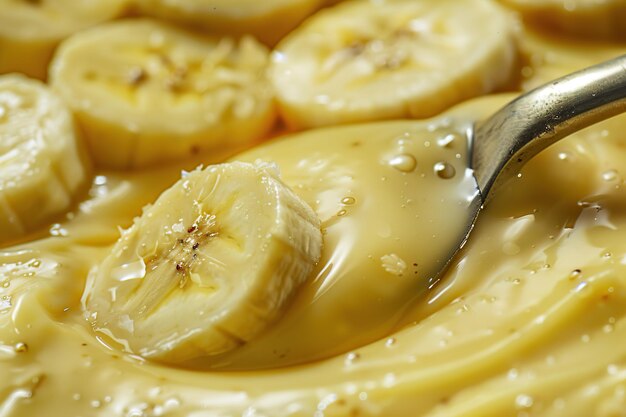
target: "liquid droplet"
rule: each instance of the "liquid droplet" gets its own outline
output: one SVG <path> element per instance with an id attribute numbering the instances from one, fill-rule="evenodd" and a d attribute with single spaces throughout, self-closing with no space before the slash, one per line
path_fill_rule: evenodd
<path id="1" fill-rule="evenodd" d="M 618 178 L 618 174 L 616 170 L 612 169 L 610 170 L 608 170 L 602 173 L 602 179 L 605 181 L 613 181 L 617 179 Z"/>
<path id="2" fill-rule="evenodd" d="M 437 142 L 438 146 L 443 147 L 448 147 L 453 144 L 454 141 L 459 137 L 457 134 L 451 133 L 437 139 Z"/>
<path id="3" fill-rule="evenodd" d="M 557 156 L 559 160 L 563 160 L 564 161 L 569 159 L 572 158 L 571 154 L 567 152 L 559 152 Z"/>
<path id="4" fill-rule="evenodd" d="M 406 173 L 411 172 L 415 170 L 417 166 L 417 162 L 416 158 L 412 155 L 408 154 L 401 154 L 394 157 L 389 161 L 389 165 L 393 167 L 402 172 Z"/>
<path id="5" fill-rule="evenodd" d="M 49 231 L 50 235 L 55 236 L 65 237 L 69 235 L 68 234 L 67 230 L 63 228 L 60 224 L 56 223 L 50 227 Z"/>
<path id="6" fill-rule="evenodd" d="M 98 186 L 102 186 L 107 184 L 107 177 L 102 175 L 97 175 L 94 179 L 94 185 Z"/>
<path id="7" fill-rule="evenodd" d="M 440 178 L 445 179 L 449 179 L 454 177 L 456 173 L 456 171 L 454 167 L 450 164 L 446 162 L 439 162 L 434 165 L 434 171 L 437 175 Z"/>
<path id="8" fill-rule="evenodd" d="M 113 278 L 119 281 L 126 281 L 134 279 L 140 279 L 145 277 L 146 273 L 146 265 L 142 257 L 136 261 L 124 264 L 112 270 L 111 274 Z"/>
<path id="9" fill-rule="evenodd" d="M 337 212 L 337 216 L 340 217 L 344 216 L 347 212 L 348 211 L 341 209 L 343 210 L 341 210 Z"/>
<path id="10" fill-rule="evenodd" d="M 523 394 L 521 394 L 517 396 L 515 400 L 515 404 L 518 409 L 527 409 L 532 407 L 534 402 L 533 398 L 531 396 Z"/>
<path id="11" fill-rule="evenodd" d="M 24 353 L 28 351 L 28 346 L 26 343 L 22 342 L 19 342 L 15 344 L 14 348 L 16 353 Z"/>
<path id="12" fill-rule="evenodd" d="M 345 205 L 351 205 L 355 203 L 356 201 L 357 200 L 353 197 L 345 197 L 340 201 Z"/>
<path id="13" fill-rule="evenodd" d="M 0 298 L 0 313 L 6 312 L 8 310 L 12 307 L 12 301 L 10 296 L 2 296 L 4 297 Z"/>
<path id="14" fill-rule="evenodd" d="M 345 362 L 347 364 L 351 364 L 355 362 L 360 358 L 360 354 L 356 352 L 350 352 L 346 355 Z"/>

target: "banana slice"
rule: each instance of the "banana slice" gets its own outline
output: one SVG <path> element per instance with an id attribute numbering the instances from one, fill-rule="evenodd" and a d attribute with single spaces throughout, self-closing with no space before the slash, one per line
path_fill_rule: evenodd
<path id="1" fill-rule="evenodd" d="M 146 15 L 170 20 L 187 25 L 192 25 L 215 34 L 239 36 L 249 33 L 268 45 L 274 45 L 285 35 L 292 30 L 303 20 L 323 5 L 325 0 L 177 0 L 138 0 L 140 12 Z"/>
<path id="2" fill-rule="evenodd" d="M 500 0 L 505 4 L 520 12 L 525 19 L 532 24 L 538 25 L 550 30 L 554 30 L 569 34 L 597 38 L 626 40 L 626 0 Z"/>
<path id="3" fill-rule="evenodd" d="M 191 172 L 162 194 L 122 236 L 109 255 L 92 276 L 84 294 L 83 303 L 95 330 L 114 338 L 130 352 L 165 362 L 174 363 L 200 356 L 212 355 L 228 351 L 251 340 L 277 317 L 297 288 L 307 277 L 320 258 L 322 242 L 319 220 L 312 209 L 279 180 L 275 165 L 232 162 Z"/>
<path id="4" fill-rule="evenodd" d="M 238 147 L 263 137 L 274 124 L 275 110 L 272 91 L 266 76 L 266 67 L 269 59 L 267 48 L 248 37 L 238 42 L 228 38 L 217 39 L 200 37 L 158 22 L 147 20 L 134 20 L 109 23 L 80 33 L 63 42 L 51 65 L 50 74 L 51 83 L 73 110 L 84 131 L 96 163 L 103 167 L 117 169 L 153 165 L 161 162 L 182 159 L 201 151 L 219 146 Z"/>
<path id="5" fill-rule="evenodd" d="M 48 65 L 54 50 L 60 41 L 74 33 L 104 21 L 120 16 L 125 12 L 128 0 L 0 0 L 0 73 L 21 72 L 36 78 L 45 79 Z"/>
<path id="6" fill-rule="evenodd" d="M 86 170 L 77 139 L 71 114 L 62 101 L 41 82 L 18 75 L 2 75 L 0 79 L 0 242 L 17 238 L 49 221 L 51 217 L 67 210 L 71 203 L 73 195 L 85 184 L 87 177 Z"/>
<path id="7" fill-rule="evenodd" d="M 279 44 L 273 55 L 271 74 L 283 115 L 289 124 L 295 127 L 306 127 L 382 119 L 431 116 L 464 99 L 492 91 L 506 83 L 512 75 L 515 62 L 514 25 L 508 14 L 496 5 L 484 0 L 396 1 L 371 0 L 347 2 L 320 12 L 308 20 Z"/>

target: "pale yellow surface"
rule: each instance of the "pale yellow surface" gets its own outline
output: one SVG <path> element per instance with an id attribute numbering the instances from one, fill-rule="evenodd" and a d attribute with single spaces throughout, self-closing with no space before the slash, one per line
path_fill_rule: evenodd
<path id="1" fill-rule="evenodd" d="M 516 58 L 516 22 L 508 11 L 490 1 L 476 0 L 406 1 L 387 0 L 383 1 L 350 1 L 318 12 L 280 42 L 273 53 L 269 72 L 282 116 L 291 127 L 306 128 L 377 120 L 430 117 L 461 101 L 496 90 L 507 84 L 515 70 Z"/>
<path id="2" fill-rule="evenodd" d="M 90 174 L 70 112 L 60 98 L 54 94 L 41 82 L 17 74 L 0 75 L 0 242 L 6 242 L 33 231 L 70 209 L 73 200 L 89 182 Z"/>
<path id="3" fill-rule="evenodd" d="M 107 20 L 113 19 L 125 13 L 129 0 L 0 0 L 0 74 L 18 71 L 39 79 L 45 79 L 49 62 L 56 47 L 60 41 L 74 33 Z"/>
<path id="4" fill-rule="evenodd" d="M 104 256 L 116 236 L 115 224 L 128 225 L 133 215 L 179 175 L 177 168 L 134 175 L 97 177 L 89 200 L 82 204 L 79 213 L 54 231 L 59 235 L 2 251 L 2 310 L 0 331 L 3 408 L 5 415 L 35 416 L 102 415 L 170 415 L 234 415 L 257 410 L 258 415 L 310 415 L 319 408 L 327 415 L 513 415 L 520 410 L 542 415 L 616 415 L 608 412 L 624 408 L 623 341 L 626 287 L 620 271 L 625 254 L 622 176 L 624 119 L 616 119 L 568 139 L 531 162 L 520 179 L 496 198 L 482 216 L 471 240 L 437 288 L 415 303 L 410 316 L 419 323 L 394 334 L 382 328 L 376 342 L 310 365 L 244 373 L 194 372 L 153 365 L 104 347 L 83 324 L 79 301 L 87 271 Z M 398 208 L 382 222 L 391 225 L 388 236 L 354 242 L 339 270 L 364 254 L 361 247 L 384 254 L 404 227 L 414 226 Z M 409 277 L 396 277 L 379 268 L 375 258 L 368 273 L 358 277 L 365 284 L 354 283 L 343 303 L 362 301 L 368 286 L 385 279 L 391 285 Z M 319 344 L 335 323 L 323 321 L 316 327 L 301 328 L 297 338 Z M 483 107 L 465 107 L 464 113 L 475 117 L 503 101 L 489 98 Z M 401 185 L 372 184 L 362 200 L 389 189 L 402 190 Z M 331 187 L 324 195 L 339 208 L 340 188 Z M 296 143 L 286 141 L 266 149 L 280 158 L 280 149 Z M 361 175 L 371 175 L 372 167 L 364 167 L 353 176 L 356 186 Z M 356 214 L 344 216 L 334 227 L 359 220 Z M 319 144 L 319 154 L 334 154 L 336 148 Z M 362 323 L 355 317 L 354 328 L 367 327 L 366 314 Z M 310 304 L 311 312 L 324 305 L 323 299 Z M 341 285 L 351 286 L 348 274 Z M 372 229 L 381 230 L 381 224 L 371 224 Z M 195 414 L 191 410 L 214 410 Z M 340 235 L 350 240 L 350 231 Z M 298 190 L 296 177 L 291 184 Z"/>
<path id="5" fill-rule="evenodd" d="M 135 0 L 138 8 L 142 14 L 156 17 L 196 27 L 209 32 L 224 35 L 238 36 L 247 33 L 252 34 L 263 42 L 272 45 L 277 42 L 306 18 L 324 5 L 325 0 L 265 0 L 261 1 L 253 0 Z"/>
<path id="6" fill-rule="evenodd" d="M 89 196 L 62 224 L 51 227 L 50 236 L 34 235 L 32 241 L 0 250 L 0 416 L 113 416 L 482 416 L 622 416 L 626 407 L 626 196 L 623 179 L 626 174 L 626 117 L 621 116 L 571 136 L 534 158 L 515 181 L 496 195 L 482 215 L 471 238 L 438 285 L 423 296 L 410 292 L 409 276 L 393 274 L 401 257 L 412 274 L 408 253 L 424 244 L 425 236 L 409 229 L 425 226 L 411 212 L 406 193 L 420 193 L 410 182 L 427 187 L 461 178 L 463 157 L 454 160 L 456 174 L 451 180 L 433 176 L 432 163 L 449 150 L 426 142 L 432 135 L 423 123 L 414 133 L 416 164 L 395 163 L 407 173 L 388 165 L 399 131 L 387 137 L 376 128 L 366 127 L 352 143 L 362 142 L 348 153 L 346 139 L 332 140 L 332 134 L 319 136 L 313 156 L 289 151 L 298 148 L 311 151 L 311 133 L 251 151 L 241 158 L 275 158 L 284 167 L 286 182 L 313 206 L 325 225 L 327 244 L 321 265 L 333 265 L 328 274 L 320 274 L 291 306 L 293 313 L 306 304 L 306 313 L 290 315 L 265 337 L 299 348 L 292 351 L 264 351 L 263 343 L 239 351 L 237 361 L 221 365 L 248 368 L 313 359 L 306 346 L 322 346 L 314 351 L 329 357 L 306 364 L 246 372 L 196 371 L 156 365 L 107 347 L 90 332 L 82 317 L 80 300 L 88 270 L 103 258 L 119 235 L 117 226 L 128 227 L 144 206 L 179 178 L 181 169 L 192 169 L 200 159 L 175 166 L 124 174 L 98 173 Z M 588 65 L 613 50 L 599 44 L 586 56 L 567 43 L 558 48 L 546 40 L 522 45 L 528 56 L 562 56 L 558 61 Z M 454 110 L 455 123 L 485 117 L 513 96 L 480 98 Z M 527 87 L 538 81 L 533 77 L 573 70 L 545 59 L 529 62 L 522 74 Z M 408 302 L 401 323 L 383 320 L 392 312 L 390 296 Z M 346 324 L 324 303 L 336 296 L 332 309 L 355 308 L 361 312 Z M 461 210 L 447 213 L 451 224 L 463 218 Z M 367 204 L 379 206 L 378 218 L 374 221 Z M 324 347 L 330 330 L 337 343 Z M 350 157 L 356 154 L 370 162 L 359 164 Z M 343 198 L 354 197 L 355 201 L 344 207 Z M 286 326 L 299 321 L 316 325 Z M 379 320 L 367 334 L 372 318 Z M 463 186 L 451 195 L 462 196 Z M 327 175 L 330 166 L 337 175 Z"/>
<path id="7" fill-rule="evenodd" d="M 273 93 L 265 72 L 269 57 L 268 49 L 252 38 L 235 39 L 200 36 L 164 23 L 148 19 L 128 19 L 103 25 L 79 33 L 61 44 L 50 67 L 50 85 L 68 104 L 84 132 L 94 160 L 99 167 L 114 169 L 155 165 L 174 160 L 183 160 L 191 154 L 227 144 L 234 146 L 252 142 L 266 136 L 275 122 Z"/>
<path id="8" fill-rule="evenodd" d="M 526 21 L 539 28 L 550 31 L 559 32 L 580 37 L 580 40 L 590 39 L 626 39 L 626 26 L 623 21 L 626 17 L 626 3 L 622 0 L 500 0 L 500 2 L 518 11 Z"/>
<path id="9" fill-rule="evenodd" d="M 285 307 L 293 295 L 308 278 L 321 257 L 322 237 L 319 218 L 313 209 L 279 179 L 277 165 L 268 163 L 251 164 L 238 161 L 214 165 L 187 173 L 142 213 L 88 278 L 83 301 L 89 322 L 100 337 L 110 337 L 131 353 L 164 363 L 176 364 L 185 360 L 221 354 L 245 343 L 254 343 L 254 338 L 284 314 Z"/>

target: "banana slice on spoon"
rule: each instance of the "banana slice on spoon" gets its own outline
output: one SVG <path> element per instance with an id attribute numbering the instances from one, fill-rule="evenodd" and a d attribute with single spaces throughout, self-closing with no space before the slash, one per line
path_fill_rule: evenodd
<path id="1" fill-rule="evenodd" d="M 127 8 L 128 0 L 18 0 L 0 0 L 0 73 L 20 72 L 42 80 L 46 78 L 48 64 L 58 43 L 65 38 L 79 31 L 107 20 L 115 18 L 123 14 Z"/>
<path id="2" fill-rule="evenodd" d="M 2 75 L 0 79 L 0 242 L 15 239 L 41 226 L 69 208 L 74 196 L 87 181 L 87 171 L 74 126 L 72 115 L 60 98 L 51 92 L 42 82 L 19 75 Z"/>
<path id="3" fill-rule="evenodd" d="M 163 362 L 176 363 L 199 356 L 209 356 L 231 350 L 251 340 L 278 316 L 296 290 L 310 274 L 321 255 L 322 239 L 319 220 L 311 208 L 279 180 L 276 165 L 231 162 L 193 171 L 161 195 L 152 206 L 147 207 L 131 228 L 125 231 L 111 253 L 91 276 L 83 297 L 85 309 L 95 331 L 112 337 L 130 352 Z"/>
<path id="4" fill-rule="evenodd" d="M 116 169 L 142 167 L 168 161 L 185 159 L 189 155 L 220 146 L 237 148 L 263 137 L 274 124 L 275 112 L 272 90 L 266 77 L 266 68 L 269 59 L 267 48 L 248 37 L 237 41 L 227 38 L 205 38 L 152 20 L 133 20 L 109 23 L 80 33 L 64 41 L 56 54 L 50 70 L 51 85 L 70 105 L 83 129 L 97 166 Z"/>
<path id="5" fill-rule="evenodd" d="M 282 114 L 289 124 L 296 127 L 308 127 L 394 118 L 422 118 L 431 116 L 462 100 L 492 91 L 504 85 L 511 77 L 516 59 L 515 25 L 508 13 L 493 3 L 484 0 L 388 1 L 361 0 L 348 2 L 322 11 L 306 21 L 277 46 L 272 58 L 271 75 Z"/>

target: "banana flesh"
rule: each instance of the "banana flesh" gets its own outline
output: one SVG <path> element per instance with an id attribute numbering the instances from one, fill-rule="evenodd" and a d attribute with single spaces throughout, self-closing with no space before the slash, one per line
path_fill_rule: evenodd
<path id="1" fill-rule="evenodd" d="M 278 316 L 290 298 L 311 272 L 321 255 L 322 240 L 319 221 L 312 209 L 279 180 L 275 165 L 232 162 L 193 171 L 165 192 L 135 220 L 134 225 L 124 233 L 109 255 L 91 275 L 83 299 L 88 318 L 96 332 L 107 335 L 122 345 L 126 350 L 145 357 L 168 363 L 175 363 L 201 356 L 210 356 L 231 350 L 251 340 Z"/>
<path id="2" fill-rule="evenodd" d="M 19 75 L 2 75 L 0 79 L 0 242 L 5 242 L 23 235 L 50 221 L 52 217 L 61 213 L 68 209 L 76 193 L 84 184 L 87 178 L 86 168 L 80 150 L 71 114 L 63 102 L 42 83 Z"/>
<path id="3" fill-rule="evenodd" d="M 109 20 L 124 14 L 129 0 L 0 0 L 0 73 L 20 72 L 42 80 L 46 78 L 48 65 L 54 51 L 59 42 L 74 33 L 104 21 Z"/>
<path id="4" fill-rule="evenodd" d="M 268 45 L 274 45 L 286 34 L 293 29 L 303 20 L 324 4 L 323 0 L 185 0 L 138 0 L 139 11 L 145 15 L 157 17 L 188 25 L 192 25 L 211 33 L 234 36 L 241 36 L 249 33 Z"/>
<path id="5" fill-rule="evenodd" d="M 229 38 L 206 38 L 152 20 L 130 20 L 110 23 L 77 34 L 62 43 L 50 68 L 51 85 L 69 103 L 84 131 L 94 159 L 98 166 L 116 169 L 143 167 L 169 161 L 185 159 L 194 154 L 221 146 L 230 147 L 244 146 L 264 136 L 276 121 L 272 90 L 266 77 L 266 68 L 269 58 L 265 47 L 249 37 L 236 41 Z"/>
<path id="6" fill-rule="evenodd" d="M 552 30 L 556 30 L 568 34 L 594 38 L 626 40 L 626 1 L 620 0 L 500 0 L 505 4 L 520 12 L 524 18 L 532 24 Z"/>
<path id="7" fill-rule="evenodd" d="M 272 59 L 271 76 L 283 116 L 292 127 L 307 127 L 383 119 L 412 117 L 419 118 L 431 116 L 464 99 L 492 91 L 508 82 L 515 66 L 515 26 L 508 13 L 491 2 L 480 0 L 402 1 L 361 1 L 348 2 L 323 10 L 308 20 L 278 45 Z"/>

